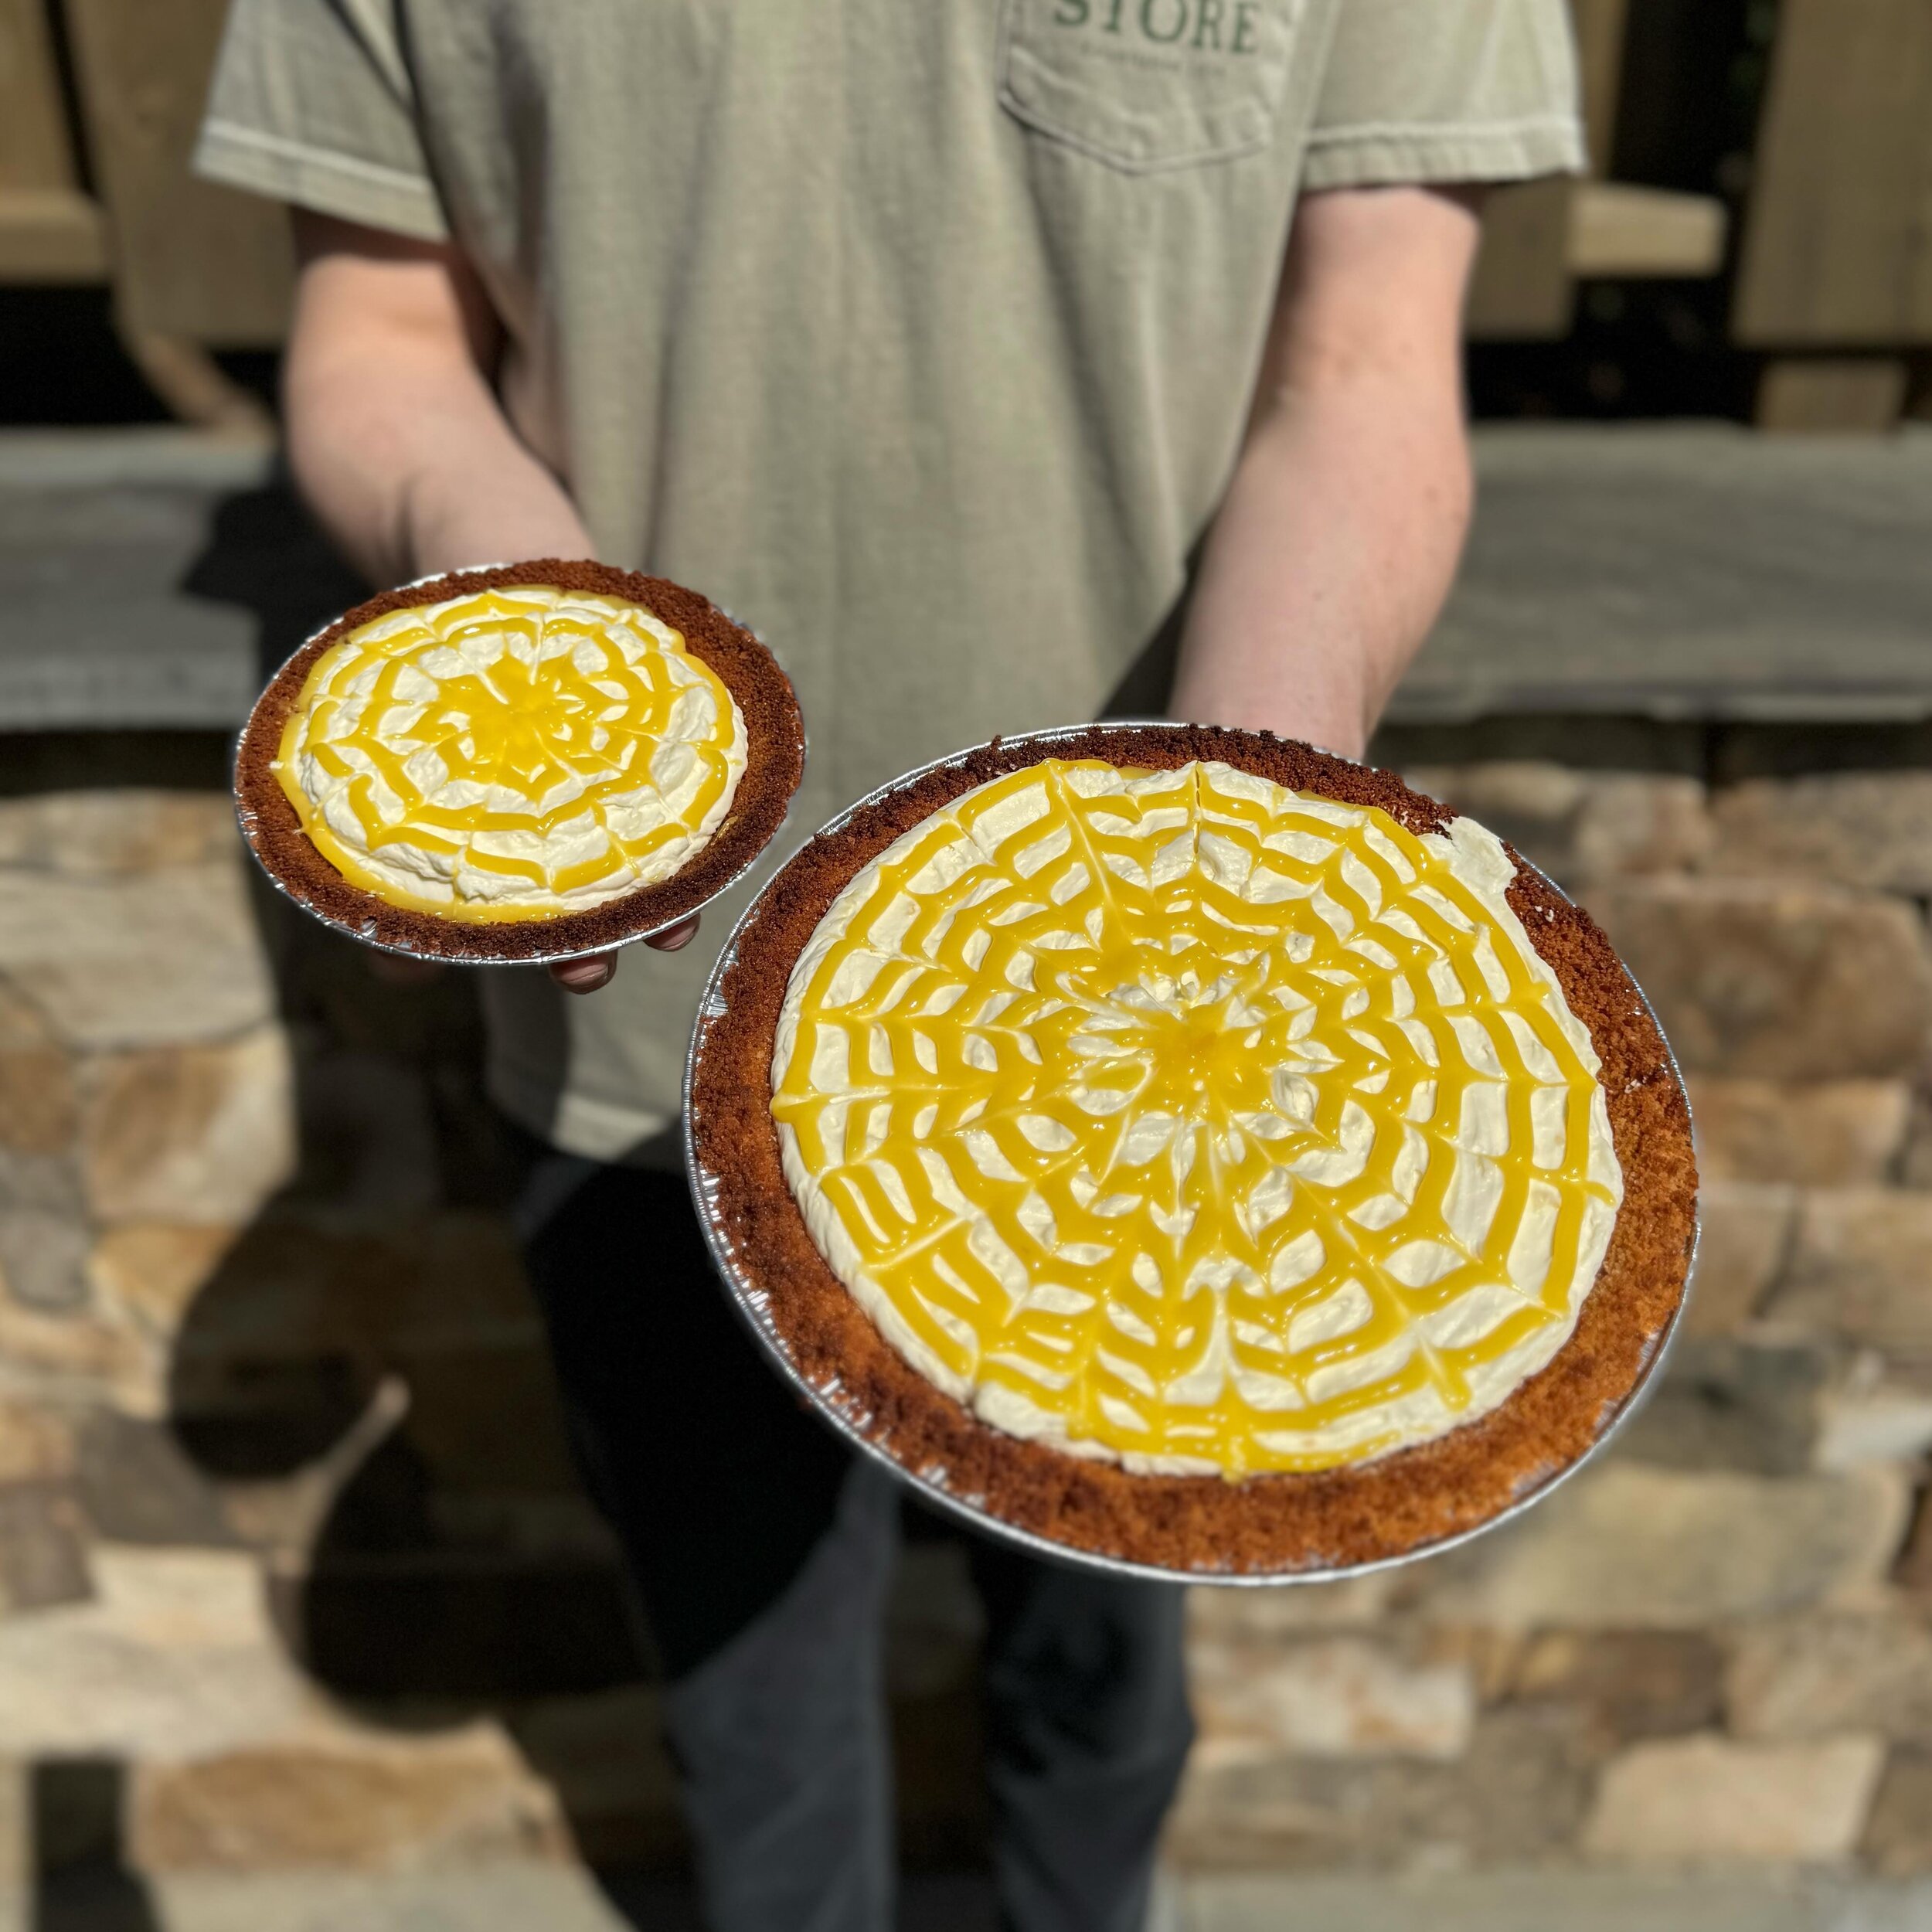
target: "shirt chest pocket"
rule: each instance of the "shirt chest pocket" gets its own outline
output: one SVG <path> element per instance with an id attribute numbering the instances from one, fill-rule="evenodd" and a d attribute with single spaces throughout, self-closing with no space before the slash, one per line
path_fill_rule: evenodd
<path id="1" fill-rule="evenodd" d="M 1127 172 L 1148 172 L 1224 160 L 1262 149 L 1270 142 L 1299 34 L 1306 0 L 1003 0 L 998 61 L 1001 105 L 1028 127 Z"/>

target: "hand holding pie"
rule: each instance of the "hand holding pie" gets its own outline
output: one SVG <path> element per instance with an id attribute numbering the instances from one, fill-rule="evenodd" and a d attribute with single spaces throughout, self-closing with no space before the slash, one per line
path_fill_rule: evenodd
<path id="1" fill-rule="evenodd" d="M 675 584 L 597 565 L 549 560 L 449 577 L 389 593 L 352 611 L 303 647 L 268 686 L 242 734 L 236 779 L 242 823 L 251 847 L 279 886 L 319 917 L 373 944 L 420 957 L 489 961 L 573 958 L 674 927 L 743 871 L 777 830 L 803 769 L 803 732 L 791 685 L 760 643 L 700 597 Z"/>
<path id="2" fill-rule="evenodd" d="M 1420 1553 L 1495 1521 L 1581 1461 L 1646 1382 L 1681 1307 L 1694 1226 L 1695 1172 L 1682 1087 L 1649 1011 L 1597 927 L 1487 831 L 1376 771 L 1260 733 L 1107 725 L 996 743 L 888 787 L 822 832 L 778 875 L 726 951 L 694 1043 L 689 1123 L 697 1196 L 721 1266 L 767 1345 L 836 1423 L 937 1497 L 1022 1539 L 1148 1571 L 1268 1577 L 1343 1570 Z"/>

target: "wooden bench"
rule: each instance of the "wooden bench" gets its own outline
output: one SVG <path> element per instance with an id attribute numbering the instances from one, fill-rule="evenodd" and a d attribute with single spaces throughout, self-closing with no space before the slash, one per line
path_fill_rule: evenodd
<path id="1" fill-rule="evenodd" d="M 1613 182 L 1606 179 L 1621 89 L 1628 0 L 1570 0 L 1577 39 L 1591 174 L 1584 179 L 1552 179 L 1507 189 L 1492 195 L 1485 215 L 1484 244 L 1471 293 L 1468 321 L 1471 337 L 1479 341 L 1560 339 L 1571 331 L 1578 283 L 1588 277 L 1697 278 L 1716 275 L 1725 264 L 1727 211 L 1716 198 Z"/>
<path id="2" fill-rule="evenodd" d="M 64 0 L 56 15 L 49 0 L 0 0 L 0 281 L 13 284 L 111 284 L 117 330 L 131 356 L 176 416 L 207 427 L 262 434 L 270 426 L 260 403 L 224 376 L 209 351 L 275 348 L 284 333 L 292 266 L 286 219 L 261 199 L 194 181 L 187 169 L 226 0 Z M 72 61 L 73 112 L 59 56 L 63 44 Z"/>
<path id="3" fill-rule="evenodd" d="M 1769 352 L 1757 404 L 1760 424 L 1771 428 L 1876 429 L 1897 419 L 1932 345 L 1932 6 L 1924 0 L 1783 0 L 1743 234 L 1732 328 L 1739 344 Z"/>

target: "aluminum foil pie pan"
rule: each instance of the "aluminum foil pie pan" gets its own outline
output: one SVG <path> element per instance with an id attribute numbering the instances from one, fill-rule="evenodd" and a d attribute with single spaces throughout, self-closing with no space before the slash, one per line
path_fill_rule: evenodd
<path id="1" fill-rule="evenodd" d="M 1060 1541 L 1008 1520 L 950 1482 L 945 1471 L 900 1460 L 878 1422 L 841 1377 L 805 1373 L 773 1311 L 771 1293 L 753 1274 L 720 1209 L 721 1177 L 704 1164 L 695 1120 L 699 1081 L 709 1036 L 730 1011 L 725 990 L 747 932 L 787 888 L 791 865 L 779 869 L 739 920 L 714 966 L 695 1025 L 684 1080 L 683 1131 L 688 1175 L 697 1215 L 725 1292 L 736 1315 L 760 1350 L 811 1410 L 860 1454 L 888 1471 L 925 1502 L 977 1531 L 1045 1558 L 1112 1576 L 1259 1588 L 1328 1583 L 1403 1566 L 1457 1548 L 1518 1519 L 1604 1454 L 1655 1392 L 1680 1330 L 1694 1273 L 1699 1226 L 1693 1216 L 1683 1290 L 1668 1319 L 1651 1338 L 1636 1380 L 1614 1410 L 1602 1419 L 1591 1444 L 1570 1462 L 1523 1488 L 1513 1501 L 1478 1523 L 1395 1555 L 1364 1562 L 1267 1570 L 1162 1566 Z M 812 843 L 839 835 L 868 809 L 974 754 L 963 752 L 918 767 L 855 801 L 822 827 Z M 1002 750 L 1023 746 L 1043 759 L 1080 742 L 1094 726 L 1048 729 L 995 740 Z M 1107 720 L 1105 729 L 1128 732 L 1172 730 L 1171 720 Z M 1682 1093 L 1681 1075 L 1665 1039 L 1663 1050 L 1671 1077 Z M 1568 900 L 1539 869 L 1519 859 L 1560 900 Z M 1638 988 L 1643 1012 L 1655 1022 L 1655 1009 Z"/>
<path id="2" fill-rule="evenodd" d="M 334 619 L 314 632 L 284 662 L 258 698 L 236 740 L 234 765 L 237 819 L 250 852 L 276 890 L 324 923 L 375 950 L 426 961 L 461 964 L 550 964 L 594 956 L 655 937 L 682 924 L 744 877 L 777 835 L 803 771 L 806 747 L 803 721 L 788 679 L 760 639 L 708 600 L 679 586 L 589 564 L 546 559 L 415 579 Z M 671 616 L 732 689 L 751 734 L 747 767 L 726 820 L 677 872 L 593 907 L 537 920 L 462 921 L 395 906 L 343 879 L 306 838 L 270 768 L 284 723 L 315 661 L 342 635 L 387 608 L 406 607 L 411 593 L 425 604 L 481 590 L 545 583 L 546 570 L 600 579 L 578 586 L 655 607 L 675 596 Z"/>

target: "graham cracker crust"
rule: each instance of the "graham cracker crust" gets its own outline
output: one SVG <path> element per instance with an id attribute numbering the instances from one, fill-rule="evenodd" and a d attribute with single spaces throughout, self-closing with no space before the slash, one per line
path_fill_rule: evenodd
<path id="1" fill-rule="evenodd" d="M 992 743 L 906 783 L 805 846 L 774 878 L 750 915 L 721 985 L 723 1009 L 700 1019 L 692 1080 L 690 1129 L 713 1216 L 798 1373 L 849 1425 L 904 1468 L 1004 1522 L 1070 1549 L 1202 1578 L 1345 1568 L 1411 1556 L 1478 1527 L 1552 1482 L 1590 1451 L 1641 1383 L 1683 1298 L 1694 1236 L 1696 1179 L 1688 1107 L 1662 1036 L 1634 983 L 1597 926 L 1522 862 L 1507 897 L 1594 1041 L 1626 1192 L 1604 1261 L 1570 1339 L 1549 1365 L 1485 1417 L 1359 1468 L 1247 1478 L 1141 1476 L 1005 1435 L 926 1381 L 887 1344 L 819 1253 L 785 1181 L 769 1103 L 774 1039 L 791 968 L 835 898 L 863 866 L 907 830 L 973 787 L 1049 755 L 1160 769 L 1213 759 L 1344 803 L 1378 806 L 1414 832 L 1437 831 L 1456 815 L 1394 776 L 1266 735 L 1181 725 L 1125 730 L 1098 724 L 1052 745 Z"/>
<path id="2" fill-rule="evenodd" d="M 668 580 L 583 560 L 543 559 L 456 574 L 386 592 L 351 609 L 303 645 L 282 668 L 258 699 L 240 738 L 234 779 L 238 816 L 245 838 L 265 869 L 300 905 L 373 944 L 427 957 L 499 963 L 603 951 L 672 924 L 730 885 L 777 832 L 804 772 L 804 733 L 791 682 L 763 644 L 700 595 Z M 747 764 L 726 819 L 692 859 L 669 877 L 586 910 L 531 920 L 467 922 L 396 906 L 345 879 L 310 842 L 271 767 L 285 725 L 314 663 L 338 638 L 375 617 L 485 590 L 536 586 L 602 595 L 641 605 L 681 632 L 691 653 L 713 668 L 729 688 L 747 723 Z"/>

